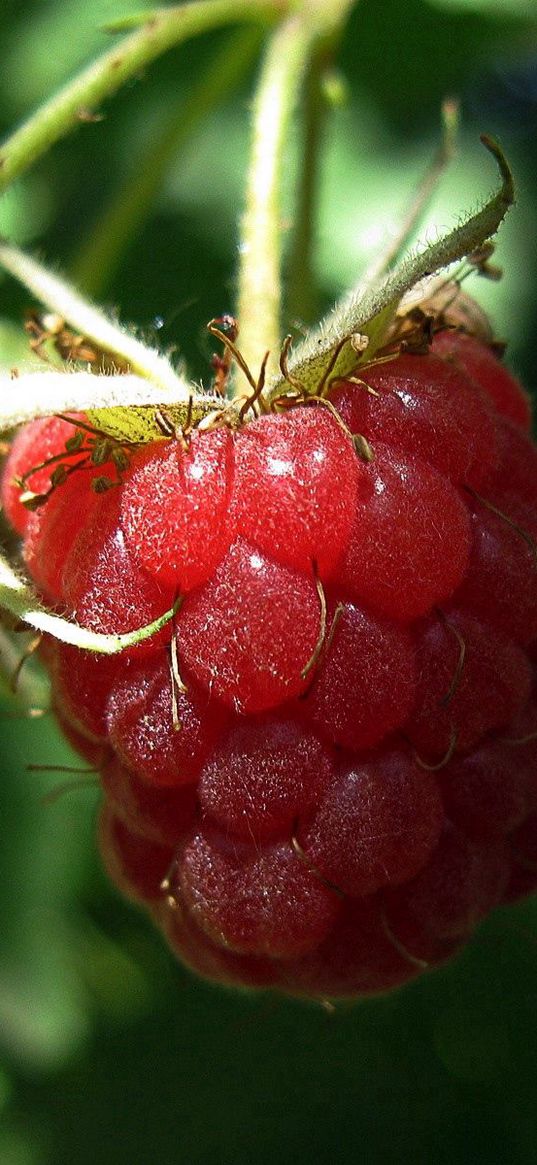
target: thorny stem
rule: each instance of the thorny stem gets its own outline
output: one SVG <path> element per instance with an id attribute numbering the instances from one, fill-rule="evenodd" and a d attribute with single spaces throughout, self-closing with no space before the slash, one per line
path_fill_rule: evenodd
<path id="1" fill-rule="evenodd" d="M 263 64 L 254 106 L 251 157 L 246 195 L 246 204 L 241 226 L 239 250 L 238 305 L 241 350 L 248 365 L 255 370 L 261 365 L 266 349 L 270 351 L 269 371 L 276 371 L 281 337 L 282 191 L 285 172 L 286 150 L 290 128 L 309 61 L 322 44 L 333 36 L 344 19 L 353 0 L 302 0 L 291 15 L 277 27 L 270 40 Z M 234 378 L 232 393 L 240 391 Z"/>
<path id="2" fill-rule="evenodd" d="M 118 44 L 101 56 L 59 91 L 54 97 L 39 108 L 0 148 L 0 192 L 26 170 L 56 142 L 118 90 L 127 80 L 138 75 L 160 55 L 189 38 L 231 23 L 244 20 L 268 24 L 289 7 L 286 0 L 228 0 L 194 0 L 191 3 L 156 9 L 146 17 L 142 26 L 122 39 Z"/>
<path id="3" fill-rule="evenodd" d="M 71 267 L 74 282 L 92 296 L 98 296 L 108 287 L 124 253 L 140 228 L 161 187 L 170 164 L 176 164 L 181 153 L 198 126 L 208 115 L 240 83 L 260 45 L 261 29 L 247 27 L 227 38 L 187 97 L 181 99 L 151 145 L 145 145 L 143 155 L 130 168 L 127 176 L 98 221 Z"/>

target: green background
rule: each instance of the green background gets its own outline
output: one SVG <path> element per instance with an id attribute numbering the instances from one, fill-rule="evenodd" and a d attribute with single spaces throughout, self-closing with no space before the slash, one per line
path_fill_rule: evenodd
<path id="1" fill-rule="evenodd" d="M 6 694 L 2 706 L 0 934 L 0 1162 L 4 1165 L 115 1165 L 295 1162 L 529 1162 L 536 1156 L 537 902 L 498 912 L 480 930 L 472 946 L 456 963 L 387 998 L 338 1007 L 334 1013 L 270 995 L 228 992 L 195 980 L 174 963 L 145 919 L 116 896 L 100 871 L 94 843 L 97 788 L 91 782 L 54 799 L 46 796 L 67 778 L 60 773 L 36 773 L 27 766 L 77 764 L 48 717 L 25 720 Z M 401 211 L 436 144 L 441 98 L 457 93 L 464 103 L 459 157 L 438 192 L 424 233 L 452 224 L 463 209 L 476 207 L 495 182 L 494 167 L 477 140 L 483 130 L 499 136 L 516 171 L 519 201 L 502 232 L 497 253 L 506 273 L 501 284 L 474 283 L 472 290 L 489 308 L 519 372 L 535 390 L 536 264 L 537 6 L 530 0 L 406 0 L 363 0 L 352 15 L 339 55 L 349 100 L 327 120 L 315 257 L 321 308 L 355 279 Z M 171 52 L 106 105 L 104 121 L 84 126 L 56 147 L 0 201 L 0 232 L 33 249 L 54 265 L 78 272 L 95 294 L 148 336 L 185 354 L 196 376 L 207 377 L 211 349 L 204 323 L 231 307 L 255 60 L 235 88 L 172 154 L 154 198 L 122 254 L 109 255 L 109 272 L 91 263 L 95 226 L 106 208 L 151 170 L 153 144 L 168 122 L 182 123 L 189 95 L 215 55 L 237 50 L 230 30 Z M 99 25 L 137 7 L 134 0 L 1 0 L 0 128 L 4 133 L 108 41 Z M 7 366 L 21 358 L 21 319 L 29 298 L 6 279 L 0 279 L 0 355 Z"/>

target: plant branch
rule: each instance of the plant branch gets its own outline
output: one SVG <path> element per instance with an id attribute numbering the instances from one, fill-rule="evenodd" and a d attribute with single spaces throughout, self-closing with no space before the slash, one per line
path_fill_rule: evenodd
<path id="1" fill-rule="evenodd" d="M 0 150 L 0 191 L 4 189 L 19 175 L 29 168 L 53 144 L 96 110 L 106 98 L 110 97 L 129 79 L 139 74 L 160 55 L 187 39 L 228 24 L 245 20 L 266 23 L 275 20 L 288 6 L 284 0 L 226 0 L 194 0 L 190 3 L 159 9 L 147 14 L 143 25 L 127 35 L 113 48 L 102 55 L 67 84 L 50 100 L 44 104 L 6 140 Z"/>
<path id="2" fill-rule="evenodd" d="M 335 35 L 353 0 L 303 0 L 296 4 L 294 12 L 276 28 L 268 45 L 254 104 L 252 145 L 245 208 L 240 231 L 238 286 L 238 312 L 241 351 L 255 375 L 268 348 L 270 353 L 269 370 L 276 368 L 281 336 L 281 279 L 282 247 L 281 196 L 289 131 L 310 59 L 321 45 Z M 232 392 L 240 391 L 234 382 Z"/>
<path id="3" fill-rule="evenodd" d="M 172 163 L 176 164 L 181 152 L 199 125 L 210 113 L 241 81 L 259 47 L 261 29 L 248 27 L 233 34 L 211 60 L 198 82 L 194 84 L 187 99 L 182 98 L 153 143 L 130 169 L 128 175 L 91 232 L 89 238 L 71 266 L 74 282 L 92 296 L 99 296 L 106 290 L 129 244 L 143 223 L 162 185 L 165 174 Z"/>
<path id="4" fill-rule="evenodd" d="M 312 62 L 306 82 L 304 104 L 305 108 L 303 142 L 301 146 L 302 164 L 299 179 L 295 217 L 296 222 L 288 264 L 287 316 L 292 323 L 308 324 L 317 317 L 317 297 L 312 260 L 317 205 L 319 156 L 327 107 L 322 91 L 321 74 L 324 64 L 317 55 Z"/>
<path id="5" fill-rule="evenodd" d="M 119 325 L 109 320 L 103 312 L 83 299 L 72 286 L 16 247 L 0 242 L 0 264 L 17 279 L 46 306 L 103 350 L 124 359 L 134 373 L 149 380 L 177 400 L 188 399 L 188 390 L 165 356 L 143 344 Z"/>

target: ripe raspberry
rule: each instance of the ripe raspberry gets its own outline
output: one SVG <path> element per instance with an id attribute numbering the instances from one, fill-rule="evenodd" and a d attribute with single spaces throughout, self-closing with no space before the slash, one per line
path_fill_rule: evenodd
<path id="1" fill-rule="evenodd" d="M 381 441 L 402 455 L 427 461 L 456 485 L 469 485 L 479 490 L 498 463 L 498 435 L 492 406 L 483 388 L 447 360 L 431 354 L 417 358 L 410 354 L 373 366 L 363 372 L 364 387 L 343 383 L 330 397 L 353 433 L 360 433 L 373 443 Z"/>
<path id="2" fill-rule="evenodd" d="M 31 512 L 21 503 L 21 488 L 37 495 L 45 493 L 49 487 L 51 474 L 54 470 L 54 463 L 47 465 L 48 459 L 65 450 L 65 463 L 72 462 L 77 459 L 75 454 L 68 455 L 64 444 L 73 438 L 75 430 L 71 423 L 57 417 L 34 420 L 19 430 L 12 445 L 9 455 L 4 466 L 1 493 L 1 501 L 6 516 L 11 524 L 19 534 L 25 535 Z M 37 467 L 28 476 L 22 488 L 18 483 L 33 467 Z"/>
<path id="3" fill-rule="evenodd" d="M 233 535 L 228 515 L 233 476 L 234 452 L 232 438 L 226 429 L 203 434 L 194 433 L 187 453 L 176 443 L 164 443 L 144 449 L 133 458 L 132 471 L 122 491 L 121 508 L 121 524 L 128 549 L 153 578 L 186 593 L 209 579 L 231 543 Z"/>
<path id="4" fill-rule="evenodd" d="M 135 453 L 119 484 L 103 495 L 91 491 L 96 465 L 71 473 L 37 512 L 27 517 L 12 480 L 23 475 L 34 490 L 47 486 L 36 466 L 63 450 L 64 422 L 38 422 L 18 435 L 4 473 L 3 506 L 21 535 L 27 568 L 47 600 L 91 629 L 108 633 L 135 629 L 179 602 L 173 623 L 122 655 L 104 658 L 50 641 L 43 647 L 58 716 L 75 746 L 101 768 L 104 797 L 100 836 L 105 866 L 124 894 L 147 908 L 185 963 L 207 978 L 313 996 L 359 995 L 389 990 L 454 955 L 489 910 L 536 888 L 537 816 L 535 668 L 537 663 L 536 537 L 537 533 L 537 451 L 530 438 L 527 397 L 490 348 L 462 332 L 438 332 L 428 355 L 403 354 L 360 370 L 360 377 L 335 385 L 330 398 L 343 423 L 320 401 L 261 416 L 235 429 L 195 430 L 188 445 L 176 439 L 158 440 Z M 371 463 L 357 456 L 351 432 L 371 443 Z"/>
<path id="5" fill-rule="evenodd" d="M 437 333 L 432 342 L 432 351 L 450 361 L 480 386 L 491 398 L 499 414 L 518 424 L 527 431 L 531 428 L 531 408 L 529 398 L 520 384 L 509 371 L 496 357 L 492 350 L 473 336 L 460 331 L 445 330 Z"/>

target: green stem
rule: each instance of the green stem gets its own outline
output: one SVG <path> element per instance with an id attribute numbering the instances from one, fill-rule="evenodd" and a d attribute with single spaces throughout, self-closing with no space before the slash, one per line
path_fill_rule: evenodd
<path id="1" fill-rule="evenodd" d="M 288 265 L 287 316 L 292 323 L 307 324 L 316 319 L 318 314 L 318 298 L 312 259 L 315 237 L 318 197 L 318 175 L 320 150 L 327 107 L 322 93 L 321 80 L 321 71 L 324 65 L 318 57 L 313 62 L 307 79 L 304 104 L 305 109 L 303 142 L 301 148 L 302 164 L 297 195 L 296 224 Z"/>
<path id="2" fill-rule="evenodd" d="M 210 113 L 241 81 L 259 48 L 260 28 L 244 28 L 227 39 L 187 98 L 183 98 L 150 148 L 144 152 L 90 234 L 89 239 L 73 262 L 71 269 L 75 284 L 92 296 L 101 297 L 109 285 L 124 253 L 142 225 L 157 195 L 169 166 L 177 161 L 181 151 L 192 136 L 197 127 Z"/>
<path id="3" fill-rule="evenodd" d="M 113 48 L 101 56 L 34 113 L 0 148 L 0 190 L 4 189 L 19 175 L 30 167 L 54 143 L 82 121 L 106 99 L 115 93 L 126 81 L 140 73 L 161 54 L 189 38 L 228 24 L 244 20 L 265 23 L 275 20 L 288 7 L 285 0 L 227 0 L 193 0 L 192 3 L 157 9 L 149 15 L 142 27 L 126 36 Z"/>
<path id="4" fill-rule="evenodd" d="M 334 35 L 354 0 L 296 0 L 294 12 L 276 28 L 269 43 L 263 65 L 254 106 L 251 154 L 245 208 L 240 233 L 238 285 L 238 317 L 240 329 L 240 348 L 254 376 L 258 373 L 267 349 L 270 353 L 268 369 L 272 373 L 277 366 L 281 335 L 282 186 L 285 174 L 286 150 L 290 128 L 310 59 L 320 45 Z M 231 391 L 237 395 L 244 388 L 234 380 Z"/>
<path id="5" fill-rule="evenodd" d="M 272 367 L 277 357 L 280 343 L 282 230 L 281 217 L 281 191 L 285 152 L 290 126 L 313 41 L 312 29 L 296 14 L 275 31 L 266 54 L 254 108 L 254 125 L 251 160 L 245 210 L 241 226 L 238 303 L 241 350 L 255 377 L 260 367 L 266 351 L 270 350 Z"/>

